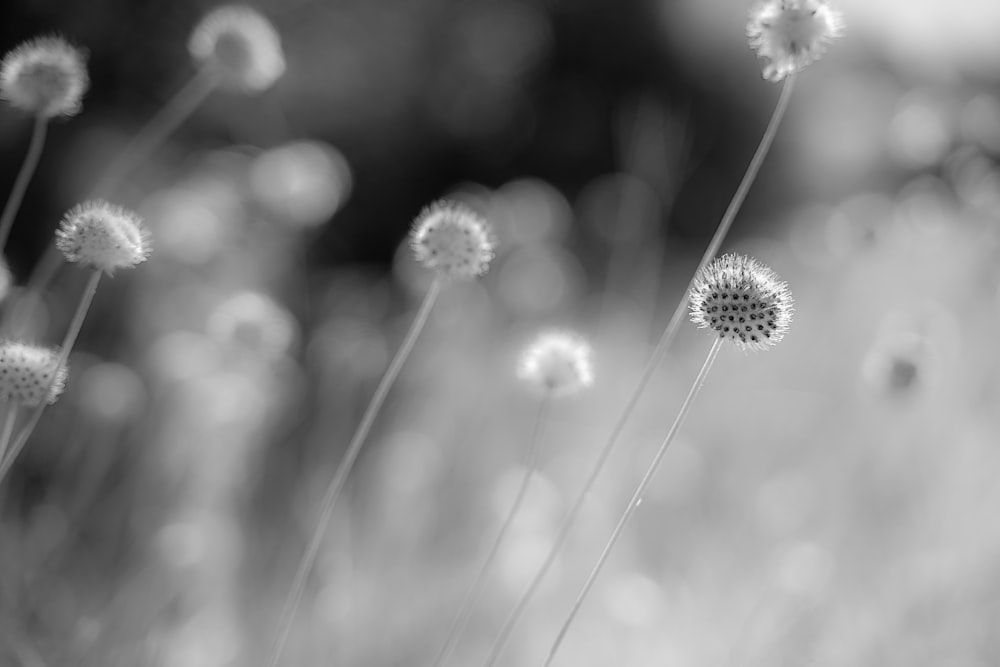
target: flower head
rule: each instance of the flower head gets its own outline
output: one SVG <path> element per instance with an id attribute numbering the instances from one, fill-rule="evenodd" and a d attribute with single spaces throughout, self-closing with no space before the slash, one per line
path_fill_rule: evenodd
<path id="1" fill-rule="evenodd" d="M 584 340 L 575 334 L 559 331 L 541 333 L 526 349 L 521 356 L 518 371 L 519 377 L 550 396 L 562 396 L 574 393 L 593 385 L 593 372 L 591 362 L 591 348 Z"/>
<path id="2" fill-rule="evenodd" d="M 18 403 L 26 407 L 36 407 L 44 401 L 54 403 L 64 388 L 67 372 L 65 365 L 59 368 L 58 375 L 55 371 L 59 358 L 58 350 L 10 340 L 0 341 L 0 398 Z"/>
<path id="3" fill-rule="evenodd" d="M 793 309 L 793 301 L 787 286 L 771 269 L 754 259 L 743 255 L 728 254 L 714 260 L 698 273 L 690 290 L 689 301 L 693 321 L 702 328 L 709 328 L 717 332 L 720 338 L 727 339 L 743 349 L 764 350 L 780 341 L 789 328 Z"/>
<path id="4" fill-rule="evenodd" d="M 280 304 L 266 295 L 251 291 L 244 291 L 231 296 L 214 308 L 207 321 L 207 329 L 210 335 L 227 344 L 232 344 L 259 357 L 275 360 L 286 354 L 292 346 L 297 336 L 297 327 L 293 315 Z"/>
<path id="5" fill-rule="evenodd" d="M 233 5 L 218 8 L 205 15 L 193 31 L 189 41 L 189 50 L 193 58 L 204 67 L 211 68 L 227 88 L 248 92 L 260 92 L 270 87 L 285 72 L 285 61 L 279 35 L 268 19 L 255 10 L 245 6 Z"/>
<path id="6" fill-rule="evenodd" d="M 111 274 L 118 268 L 131 268 L 146 260 L 150 252 L 149 236 L 137 214 L 121 207 L 99 200 L 92 200 L 76 206 L 65 215 L 56 234 L 56 244 L 67 260 Z"/>
<path id="7" fill-rule="evenodd" d="M 486 220 L 465 205 L 448 201 L 439 201 L 424 209 L 414 222 L 411 234 L 411 245 L 419 262 L 445 276 L 455 278 L 474 278 L 485 273 L 494 255 L 494 245 L 490 228 Z"/>
<path id="8" fill-rule="evenodd" d="M 826 44 L 842 33 L 842 19 L 840 13 L 830 7 L 825 0 L 764 0 L 751 10 L 747 31 L 750 46 L 757 51 L 758 55 L 768 61 L 763 71 L 764 78 L 774 81 L 779 81 L 792 73 L 800 70 L 816 60 L 824 53 Z"/>
<path id="9" fill-rule="evenodd" d="M 61 115 L 71 116 L 79 112 L 82 98 L 88 87 L 89 80 L 85 64 L 86 57 L 84 52 L 72 46 L 62 38 L 53 36 L 34 39 L 21 44 L 8 53 L 0 63 L 0 96 L 15 107 L 47 118 Z"/>

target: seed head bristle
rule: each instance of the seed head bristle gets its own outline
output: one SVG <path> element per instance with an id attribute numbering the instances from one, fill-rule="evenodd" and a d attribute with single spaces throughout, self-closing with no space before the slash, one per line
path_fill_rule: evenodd
<path id="1" fill-rule="evenodd" d="M 81 109 L 81 100 L 89 85 L 89 79 L 85 64 L 86 54 L 58 36 L 46 36 L 27 41 L 7 53 L 0 64 L 0 96 L 14 107 L 46 118 L 75 115 Z"/>
<path id="2" fill-rule="evenodd" d="M 822 56 L 828 43 L 843 33 L 843 23 L 841 14 L 829 6 L 826 0 L 763 0 L 751 10 L 747 31 L 750 46 L 767 62 L 763 70 L 764 78 L 774 81 L 779 81 L 794 72 L 801 70 Z"/>
<path id="3" fill-rule="evenodd" d="M 261 92 L 272 86 L 284 73 L 286 65 L 279 35 L 269 20 L 257 11 L 249 7 L 237 5 L 219 7 L 205 15 L 193 31 L 189 41 L 189 50 L 193 58 L 204 67 L 211 68 L 226 88 L 251 93 Z"/>
<path id="4" fill-rule="evenodd" d="M 0 398 L 18 403 L 25 407 L 36 407 L 43 402 L 54 403 L 64 388 L 68 372 L 64 364 L 55 375 L 59 354 L 58 350 L 11 340 L 0 341 Z"/>
<path id="5" fill-rule="evenodd" d="M 567 396 L 592 386 L 594 378 L 591 360 L 592 352 L 588 343 L 581 337 L 573 333 L 562 331 L 551 331 L 540 334 L 523 352 L 518 367 L 518 376 L 541 392 L 553 396 Z"/>
<path id="6" fill-rule="evenodd" d="M 778 343 L 788 330 L 793 310 L 793 300 L 786 284 L 771 269 L 754 259 L 743 255 L 728 254 L 712 261 L 695 278 L 689 297 L 692 321 L 701 327 L 715 330 L 721 338 L 729 340 L 741 349 L 764 350 Z"/>
<path id="7" fill-rule="evenodd" d="M 443 200 L 426 207 L 414 221 L 410 241 L 417 261 L 446 277 L 461 279 L 471 279 L 482 275 L 487 271 L 494 256 L 494 243 L 489 223 L 481 216 L 463 204 Z"/>
<path id="8" fill-rule="evenodd" d="M 101 200 L 91 200 L 76 206 L 65 215 L 56 233 L 56 244 L 67 260 L 111 274 L 117 269 L 133 267 L 146 260 L 151 250 L 149 235 L 138 215 L 131 211 Z"/>

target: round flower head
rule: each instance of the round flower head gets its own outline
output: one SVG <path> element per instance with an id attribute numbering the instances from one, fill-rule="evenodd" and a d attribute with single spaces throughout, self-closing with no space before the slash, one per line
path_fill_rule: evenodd
<path id="1" fill-rule="evenodd" d="M 485 274 L 494 255 L 494 245 L 489 225 L 485 219 L 464 205 L 447 201 L 440 201 L 426 208 L 416 219 L 411 234 L 411 245 L 419 262 L 447 277 L 469 279 Z"/>
<path id="2" fill-rule="evenodd" d="M 118 268 L 131 268 L 146 260 L 150 251 L 149 237 L 139 217 L 131 211 L 104 201 L 96 200 L 86 202 L 73 208 L 65 215 L 56 234 L 56 244 L 67 260 L 111 274 Z"/>
<path id="3" fill-rule="evenodd" d="M 19 341 L 0 341 L 0 398 L 16 402 L 25 407 L 36 407 L 44 401 L 53 404 L 63 390 L 67 374 L 66 366 L 62 366 L 57 375 L 55 371 L 59 355 L 58 350 L 26 344 Z"/>
<path id="4" fill-rule="evenodd" d="M 754 259 L 743 255 L 727 254 L 711 262 L 696 276 L 688 298 L 693 320 L 700 328 L 709 328 L 717 332 L 720 338 L 727 339 L 743 349 L 764 350 L 780 341 L 788 329 L 792 317 L 793 301 L 787 286 L 771 269 Z"/>
<path id="5" fill-rule="evenodd" d="M 768 61 L 763 71 L 764 78 L 774 81 L 779 81 L 792 73 L 800 70 L 819 58 L 825 50 L 826 44 L 842 33 L 842 22 L 840 14 L 829 6 L 825 0 L 764 0 L 751 11 L 747 31 L 751 48 L 755 49 L 760 57 Z"/>
<path id="6" fill-rule="evenodd" d="M 0 64 L 0 95 L 13 106 L 43 117 L 70 116 L 79 112 L 81 99 L 88 87 L 89 81 L 85 63 L 85 53 L 58 37 L 42 37 L 24 43 L 7 53 Z"/>
<path id="7" fill-rule="evenodd" d="M 189 41 L 189 50 L 193 58 L 204 67 L 210 68 L 219 76 L 226 87 L 247 92 L 260 92 L 270 87 L 285 71 L 285 61 L 279 36 L 268 19 L 255 10 L 244 6 L 233 5 L 220 7 L 207 14 L 194 29 Z"/>
<path id="8" fill-rule="evenodd" d="M 583 339 L 571 333 L 555 331 L 540 334 L 526 349 L 521 356 L 518 371 L 519 377 L 550 396 L 562 396 L 575 393 L 590 386 L 593 382 L 593 374 L 591 362 L 591 348 Z"/>

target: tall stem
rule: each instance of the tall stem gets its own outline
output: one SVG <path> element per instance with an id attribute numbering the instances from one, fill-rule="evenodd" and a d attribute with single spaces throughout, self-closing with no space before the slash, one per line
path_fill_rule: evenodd
<path id="1" fill-rule="evenodd" d="M 537 456 L 544 419 L 549 403 L 549 398 L 545 397 L 541 401 L 534 424 L 526 464 L 526 470 L 520 486 L 509 511 L 473 582 L 469 588 L 451 625 L 445 641 L 434 662 L 434 667 L 440 667 L 447 661 L 471 616 L 471 612 L 481 593 L 488 573 L 511 526 L 525 497 L 537 465 Z"/>
<path id="2" fill-rule="evenodd" d="M 8 455 L 0 464 L 0 483 L 2 481 L 39 422 L 48 403 L 47 398 L 52 388 L 58 380 L 60 371 L 66 364 L 71 348 L 75 343 L 95 295 L 102 273 L 100 269 L 94 269 L 91 273 L 75 312 L 63 340 L 50 384 L 43 394 L 38 406 L 33 409 L 28 422 L 18 435 Z"/>
<path id="3" fill-rule="evenodd" d="M 314 565 L 337 500 L 356 459 L 387 396 L 425 324 L 442 288 L 442 278 L 438 277 L 433 281 L 407 334 L 379 383 L 341 462 L 337 468 L 322 501 L 320 516 L 305 553 L 298 567 L 279 621 L 278 632 L 268 664 L 272 667 L 276 667 L 280 661 L 304 588 L 307 577 Z"/>
<path id="4" fill-rule="evenodd" d="M 687 306 L 687 289 L 679 302 L 640 376 L 638 383 L 626 402 L 625 408 L 613 427 L 610 437 L 601 451 L 585 483 L 565 519 L 546 559 L 504 623 L 483 667 L 492 667 L 501 654 L 514 629 L 553 563 L 586 499 L 619 439 L 629 418 L 634 410 L 642 393 L 657 370 L 675 338 Z M 688 285 L 688 291 L 696 275 L 714 258 L 722 244 L 770 148 L 789 103 L 796 74 L 791 74 L 786 79 L 766 130 L 734 195 L 716 231 L 700 261 Z"/>
<path id="5" fill-rule="evenodd" d="M 218 80 L 209 70 L 201 70 L 184 85 L 138 132 L 114 159 L 92 191 L 93 196 L 112 197 L 130 172 L 150 156 L 204 101 L 218 86 Z M 41 295 L 55 277 L 62 263 L 62 256 L 55 245 L 51 243 L 36 265 L 28 281 L 27 295 Z M 27 315 L 21 311 L 15 305 L 15 313 L 18 317 Z M 34 302 L 29 299 L 23 303 L 30 304 Z"/>
<path id="6" fill-rule="evenodd" d="M 0 419 L 2 419 L 2 426 L 0 426 L 0 463 L 4 460 L 11 438 L 16 420 L 18 409 L 17 403 L 11 400 L 4 402 Z"/>
<path id="7" fill-rule="evenodd" d="M 27 153 L 19 171 L 7 201 L 0 216 L 0 254 L 4 250 L 24 195 L 40 159 L 46 138 L 48 118 L 39 114 L 35 116 L 32 133 Z"/>
<path id="8" fill-rule="evenodd" d="M 549 667 L 567 632 L 607 560 L 610 553 L 618 541 L 628 521 L 641 503 L 642 497 L 653 478 L 668 448 L 687 415 L 696 397 L 700 391 L 723 343 L 723 338 L 717 336 L 704 363 L 682 405 L 679 412 L 634 493 L 574 603 L 553 644 L 544 663 L 544 667 Z"/>

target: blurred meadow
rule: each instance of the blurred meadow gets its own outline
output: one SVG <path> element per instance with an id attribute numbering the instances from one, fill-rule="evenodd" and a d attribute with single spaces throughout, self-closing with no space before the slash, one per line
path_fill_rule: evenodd
<path id="1" fill-rule="evenodd" d="M 70 379 L 0 488 L 0 666 L 263 667 L 293 574 L 318 519 L 322 496 L 382 374 L 434 278 L 414 260 L 406 235 L 422 207 L 444 196 L 466 203 L 491 221 L 497 255 L 483 279 L 446 285 L 362 452 L 324 538 L 282 665 L 429 666 L 517 491 L 539 401 L 515 376 L 519 351 L 540 330 L 560 326 L 580 332 L 594 347 L 595 385 L 587 392 L 552 405 L 543 427 L 538 469 L 450 665 L 482 665 L 504 620 L 540 564 L 698 263 L 774 109 L 780 85 L 765 80 L 745 37 L 748 3 L 725 0 L 264 0 L 254 4 L 280 32 L 288 71 L 261 95 L 216 91 L 126 179 L 115 200 L 143 216 L 154 240 L 150 261 L 103 284 L 69 362 Z M 796 313 L 785 341 L 763 354 L 724 349 L 644 500 L 553 664 L 701 667 L 1000 666 L 1000 363 L 1000 4 L 992 0 L 836 0 L 847 30 L 822 59 L 801 72 L 774 146 L 723 248 L 759 258 L 789 282 Z M 1 9 L 0 49 L 53 32 L 88 50 L 91 84 L 79 116 L 54 121 L 6 251 L 13 299 L 44 252 L 64 211 L 88 197 L 112 157 L 193 75 L 187 36 L 211 3 L 9 1 Z M 497 665 L 540 664 L 582 583 L 675 415 L 712 342 L 688 321 L 646 391 L 552 569 Z M 23 333 L 39 343 L 57 345 L 82 286 L 79 268 L 64 265 Z M 0 107 L 0 193 L 14 182 L 31 134 L 28 115 Z"/>

